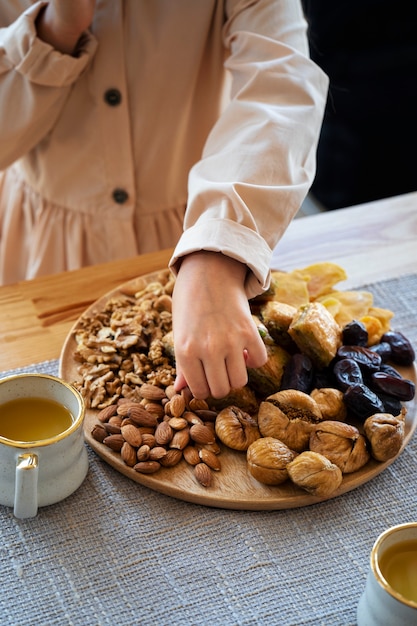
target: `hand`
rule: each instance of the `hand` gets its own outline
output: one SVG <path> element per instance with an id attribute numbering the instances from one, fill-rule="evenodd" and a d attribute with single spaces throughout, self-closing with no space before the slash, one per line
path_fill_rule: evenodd
<path id="1" fill-rule="evenodd" d="M 39 38 L 50 44 L 56 49 L 66 54 L 72 54 L 82 33 L 90 26 L 94 15 L 96 0 L 51 0 L 39 15 L 36 24 Z"/>
<path id="2" fill-rule="evenodd" d="M 253 320 L 244 288 L 244 283 L 247 269 L 245 265 L 220 253 L 201 251 L 189 255 L 183 259 L 176 281 L 173 296 L 173 330 L 177 375 L 175 386 L 177 392 L 187 384 L 195 398 L 203 399 L 210 397 L 220 398 L 227 395 L 231 388 L 242 388 L 247 382 L 247 367 L 260 367 L 267 361 L 266 349 Z"/>

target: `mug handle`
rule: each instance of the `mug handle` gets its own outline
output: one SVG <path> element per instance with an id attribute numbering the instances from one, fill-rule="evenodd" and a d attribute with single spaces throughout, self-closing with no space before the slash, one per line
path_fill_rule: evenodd
<path id="1" fill-rule="evenodd" d="M 25 453 L 19 455 L 17 459 L 15 478 L 14 511 L 15 517 L 23 519 L 37 516 L 38 504 L 38 495 L 37 491 L 39 466 L 38 461 L 38 456 L 33 453 Z"/>

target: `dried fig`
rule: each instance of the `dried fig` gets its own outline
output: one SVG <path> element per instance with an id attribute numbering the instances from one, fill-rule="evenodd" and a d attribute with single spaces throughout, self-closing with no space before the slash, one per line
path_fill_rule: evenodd
<path id="1" fill-rule="evenodd" d="M 370 457 L 367 447 L 365 438 L 355 426 L 342 422 L 326 420 L 317 425 L 310 438 L 310 450 L 321 454 L 325 456 L 339 467 L 343 473 L 350 473 L 356 471 L 366 464 Z"/>
<path id="2" fill-rule="evenodd" d="M 281 441 L 272 437 L 259 438 L 251 444 L 247 451 L 247 466 L 249 471 L 254 478 L 262 483 L 270 485 L 278 485 L 288 479 L 287 466 L 296 456 L 296 452 L 290 449 Z"/>
<path id="3" fill-rule="evenodd" d="M 404 441 L 405 427 L 405 422 L 403 413 L 395 417 L 393 415 L 385 413 L 379 413 L 369 417 L 365 420 L 364 425 L 365 434 L 370 444 L 372 457 L 378 461 L 383 462 L 395 457 L 400 451 Z"/>
<path id="4" fill-rule="evenodd" d="M 291 449 L 300 452 L 308 448 L 309 440 L 315 424 L 322 419 L 321 411 L 313 398 L 303 392 L 296 390 L 283 390 L 268 397 L 260 404 L 258 416 L 258 424 L 260 432 L 264 437 L 273 437 L 282 441 Z"/>
<path id="5" fill-rule="evenodd" d="M 230 448 L 241 451 L 247 450 L 250 444 L 260 437 L 257 421 L 247 413 L 238 407 L 234 406 L 229 406 L 218 413 L 215 424 L 215 432 L 220 441 Z"/>
<path id="6" fill-rule="evenodd" d="M 322 454 L 311 451 L 305 451 L 300 454 L 292 461 L 287 465 L 287 470 L 290 480 L 295 484 L 315 496 L 322 497 L 326 497 L 330 495 L 340 486 L 343 477 L 342 472 L 339 467 Z"/>
<path id="7" fill-rule="evenodd" d="M 334 388 L 321 388 L 319 389 L 315 389 L 311 392 L 311 396 L 319 406 L 323 419 L 326 420 L 345 421 L 347 414 L 347 410 L 343 400 L 343 392 Z"/>

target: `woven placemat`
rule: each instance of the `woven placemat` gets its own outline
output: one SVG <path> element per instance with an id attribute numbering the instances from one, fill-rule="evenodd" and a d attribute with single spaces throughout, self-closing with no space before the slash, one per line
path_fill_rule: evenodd
<path id="1" fill-rule="evenodd" d="M 38 516 L 30 520 L 16 520 L 10 508 L 0 507 L 0 573 L 2 584 L 0 611 L 2 625 L 35 624 L 41 626 L 186 626 L 190 625 L 237 626 L 261 625 L 302 626 L 306 624 L 353 626 L 356 621 L 356 606 L 364 587 L 371 547 L 378 534 L 391 525 L 417 520 L 415 478 L 417 474 L 417 440 L 415 436 L 400 457 L 386 470 L 370 482 L 338 498 L 307 508 L 267 512 L 221 510 L 183 502 L 152 491 L 122 476 L 89 450 L 90 468 L 87 478 L 78 491 L 61 503 L 40 509 Z M 374 294 L 376 304 L 396 311 L 392 326 L 401 331 L 417 346 L 417 275 L 363 286 Z M 58 361 L 49 361 L 0 375 L 29 371 L 58 374 Z"/>

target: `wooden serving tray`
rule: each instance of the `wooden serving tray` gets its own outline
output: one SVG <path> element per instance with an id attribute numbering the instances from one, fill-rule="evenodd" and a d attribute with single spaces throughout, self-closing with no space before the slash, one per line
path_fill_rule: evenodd
<path id="1" fill-rule="evenodd" d="M 184 501 L 214 507 L 239 510 L 275 510 L 302 507 L 337 497 L 362 485 L 371 480 L 394 462 L 396 457 L 384 463 L 371 460 L 360 470 L 351 474 L 345 474 L 340 488 L 331 494 L 330 498 L 316 498 L 296 486 L 289 480 L 278 486 L 270 486 L 259 483 L 250 474 L 247 469 L 245 453 L 235 451 L 223 446 L 219 457 L 222 467 L 220 472 L 213 472 L 213 483 L 208 489 L 198 483 L 194 476 L 192 468 L 183 459 L 177 466 L 170 468 L 162 468 L 154 474 L 148 475 L 138 473 L 122 461 L 120 455 L 94 439 L 90 433 L 97 420 L 97 410 L 87 409 L 84 424 L 85 439 L 91 448 L 107 463 L 126 477 L 153 490 Z M 70 383 L 81 380 L 74 357 L 76 346 L 75 335 L 80 323 L 79 319 L 74 325 L 66 339 L 60 357 L 59 376 Z M 98 300 L 86 310 L 85 314 L 90 315 L 102 309 L 109 299 L 121 295 L 123 289 L 133 289 L 158 279 L 160 272 L 154 272 L 128 282 L 113 290 Z M 402 451 L 415 431 L 417 423 L 416 397 L 412 402 L 407 403 L 406 432 Z M 398 368 L 404 377 L 416 382 L 416 372 L 414 367 Z"/>

